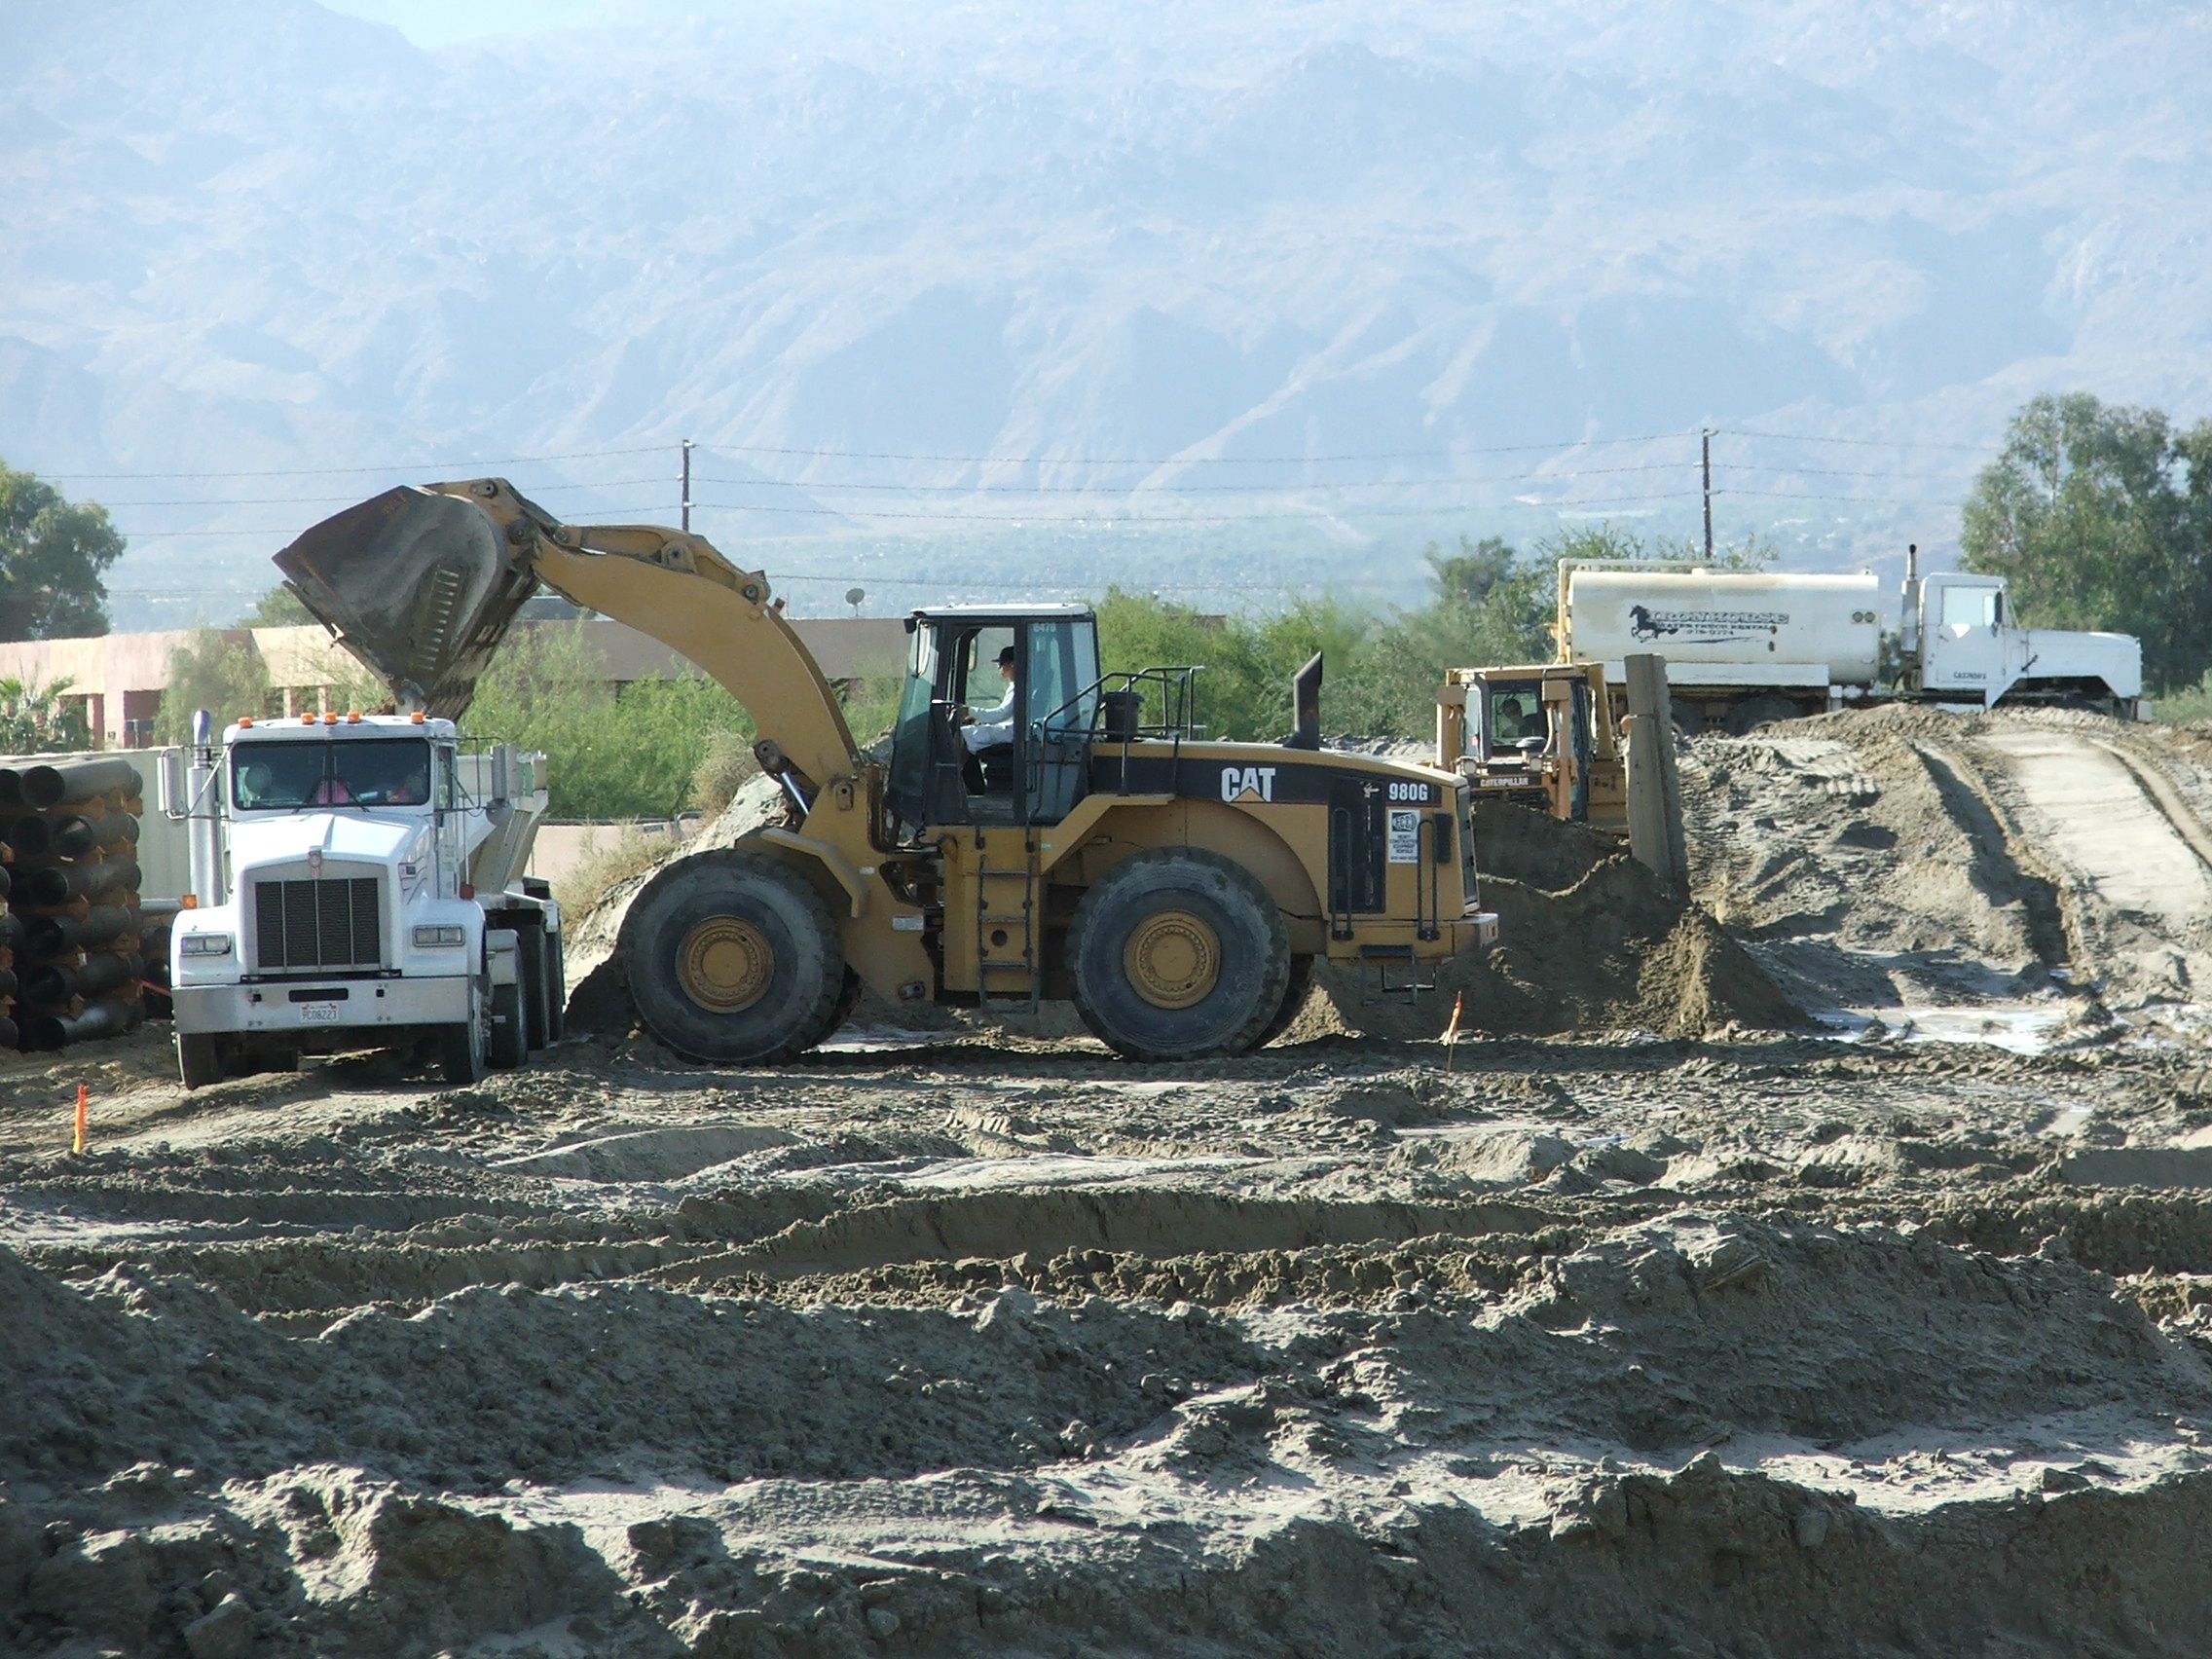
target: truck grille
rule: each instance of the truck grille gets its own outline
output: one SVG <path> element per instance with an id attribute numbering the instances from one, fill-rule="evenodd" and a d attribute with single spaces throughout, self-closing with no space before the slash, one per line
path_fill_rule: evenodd
<path id="1" fill-rule="evenodd" d="M 260 969 L 368 967 L 381 966 L 381 911 L 378 880 L 374 877 L 256 881 L 254 885 L 257 957 Z"/>

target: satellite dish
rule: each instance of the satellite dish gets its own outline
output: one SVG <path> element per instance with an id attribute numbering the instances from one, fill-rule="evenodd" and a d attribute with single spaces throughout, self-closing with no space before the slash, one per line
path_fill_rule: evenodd
<path id="1" fill-rule="evenodd" d="M 856 586 L 849 589 L 845 595 L 845 602 L 854 608 L 857 615 L 859 608 L 866 599 L 866 592 L 864 588 Z"/>

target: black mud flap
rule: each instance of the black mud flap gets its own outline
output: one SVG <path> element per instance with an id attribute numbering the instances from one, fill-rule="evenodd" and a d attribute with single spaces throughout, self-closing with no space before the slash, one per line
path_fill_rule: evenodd
<path id="1" fill-rule="evenodd" d="M 474 686 L 516 612 L 538 585 L 495 518 L 473 499 L 402 485 L 312 526 L 274 559 L 310 612 L 336 632 L 344 645 L 403 701 L 418 694 L 427 715 L 456 719 L 469 706 Z"/>

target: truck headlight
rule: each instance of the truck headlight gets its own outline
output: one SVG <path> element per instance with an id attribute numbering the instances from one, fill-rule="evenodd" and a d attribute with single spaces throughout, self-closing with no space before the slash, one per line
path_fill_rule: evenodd
<path id="1" fill-rule="evenodd" d="M 413 930 L 413 943 L 418 948 L 461 947 L 465 943 L 465 928 L 458 924 L 417 925 Z"/>
<path id="2" fill-rule="evenodd" d="M 179 948 L 179 955 L 187 958 L 203 957 L 221 957 L 229 955 L 233 948 L 233 937 L 229 934 L 200 932 L 182 934 Z"/>

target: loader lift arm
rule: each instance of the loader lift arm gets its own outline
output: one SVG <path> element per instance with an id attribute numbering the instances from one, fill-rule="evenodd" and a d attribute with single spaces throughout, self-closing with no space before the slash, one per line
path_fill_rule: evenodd
<path id="1" fill-rule="evenodd" d="M 431 715 L 457 719 L 517 610 L 538 583 L 669 645 L 727 689 L 790 764 L 810 800 L 829 781 L 856 772 L 855 746 L 840 704 L 806 647 L 774 603 L 764 572 L 740 571 L 700 536 L 648 525 L 573 527 L 562 523 L 498 478 L 393 489 L 317 525 L 279 554 L 276 561 L 311 611 L 335 628 L 350 649 L 395 688 L 411 688 Z"/>

